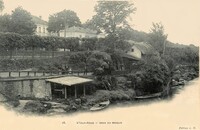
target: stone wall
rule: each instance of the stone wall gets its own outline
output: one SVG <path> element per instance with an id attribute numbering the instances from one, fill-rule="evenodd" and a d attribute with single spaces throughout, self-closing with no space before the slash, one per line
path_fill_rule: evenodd
<path id="1" fill-rule="evenodd" d="M 43 99 L 43 98 L 47 99 L 51 99 L 52 97 L 51 92 L 51 88 L 50 83 L 47 82 L 43 79 L 38 80 L 34 80 L 30 79 L 32 80 L 27 80 L 7 81 L 1 81 L 0 84 L 0 92 L 8 96 L 9 97 L 16 98 L 14 97 L 19 97 L 19 96 L 23 98 L 36 98 Z"/>

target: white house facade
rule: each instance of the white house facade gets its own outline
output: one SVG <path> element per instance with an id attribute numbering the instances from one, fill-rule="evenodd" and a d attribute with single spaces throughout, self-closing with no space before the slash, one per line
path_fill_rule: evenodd
<path id="1" fill-rule="evenodd" d="M 85 38 L 105 38 L 105 35 L 103 34 L 97 34 L 97 31 L 92 30 L 83 28 L 81 27 L 72 27 L 68 28 L 64 29 L 66 30 L 61 30 L 60 33 L 60 37 L 70 37 Z"/>
<path id="2" fill-rule="evenodd" d="M 49 33 L 47 29 L 48 27 L 48 22 L 47 22 L 41 19 L 43 18 L 40 17 L 32 16 L 32 19 L 34 23 L 35 23 L 37 27 L 35 31 L 35 34 L 39 36 L 49 36 Z"/>
<path id="3" fill-rule="evenodd" d="M 138 59 L 141 59 L 143 56 L 148 55 L 152 55 L 159 56 L 159 54 L 150 44 L 142 42 L 137 42 L 129 40 L 128 42 L 133 46 L 127 51 L 127 54 Z"/>

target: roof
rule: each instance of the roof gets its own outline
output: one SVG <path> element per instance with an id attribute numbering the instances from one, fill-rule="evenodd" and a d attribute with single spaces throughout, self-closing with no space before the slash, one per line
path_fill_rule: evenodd
<path id="1" fill-rule="evenodd" d="M 77 32 L 88 33 L 97 34 L 97 31 L 92 30 L 83 28 L 81 27 L 74 27 L 76 26 L 68 28 L 67 27 L 66 32 Z M 65 30 L 60 30 L 63 31 Z"/>
<path id="2" fill-rule="evenodd" d="M 140 60 L 140 59 L 132 55 L 125 53 L 121 53 L 121 55 L 122 57 L 134 60 Z"/>
<path id="3" fill-rule="evenodd" d="M 47 25 L 48 23 L 48 22 L 43 20 L 40 18 L 36 16 L 33 16 L 32 14 L 32 21 L 36 23 L 34 24 L 40 24 Z"/>
<path id="4" fill-rule="evenodd" d="M 50 79 L 46 79 L 46 81 L 47 81 L 60 84 L 70 86 L 78 84 L 81 84 L 91 82 L 94 80 L 86 78 L 72 76 L 68 76 L 66 77 L 54 78 Z"/>
<path id="5" fill-rule="evenodd" d="M 142 53 L 143 54 L 154 54 L 158 52 L 150 45 L 150 44 L 142 42 L 137 42 L 130 40 L 126 41 L 128 42 L 139 49 Z"/>

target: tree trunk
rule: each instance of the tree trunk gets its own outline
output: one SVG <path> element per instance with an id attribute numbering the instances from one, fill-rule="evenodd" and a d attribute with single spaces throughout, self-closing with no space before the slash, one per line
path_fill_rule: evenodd
<path id="1" fill-rule="evenodd" d="M 35 48 L 33 46 L 32 48 L 32 61 L 34 58 L 35 52 Z"/>
<path id="2" fill-rule="evenodd" d="M 10 51 L 10 59 L 12 59 L 13 51 L 12 49 L 8 50 Z"/>
<path id="3" fill-rule="evenodd" d="M 54 50 L 52 50 L 52 59 L 54 56 Z"/>

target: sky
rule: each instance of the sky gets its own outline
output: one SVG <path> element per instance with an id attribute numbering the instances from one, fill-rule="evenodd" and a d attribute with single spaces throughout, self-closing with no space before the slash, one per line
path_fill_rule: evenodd
<path id="1" fill-rule="evenodd" d="M 149 32 L 153 22 L 161 22 L 165 29 L 165 33 L 168 34 L 168 40 L 175 43 L 188 44 L 186 45 L 193 44 L 199 46 L 200 42 L 200 0 L 133 0 L 134 5 L 137 9 L 135 13 L 130 16 L 131 22 L 130 20 L 130 25 L 135 29 L 139 31 Z M 12 10 L 21 5 L 25 10 L 29 11 L 32 15 L 41 16 L 44 20 L 48 21 L 49 15 L 59 12 L 65 9 L 75 11 L 82 22 L 84 22 L 88 19 L 91 19 L 94 14 L 95 16 L 94 7 L 96 4 L 96 0 L 3 0 L 5 7 L 3 13 L 7 13 L 10 14 Z"/>

